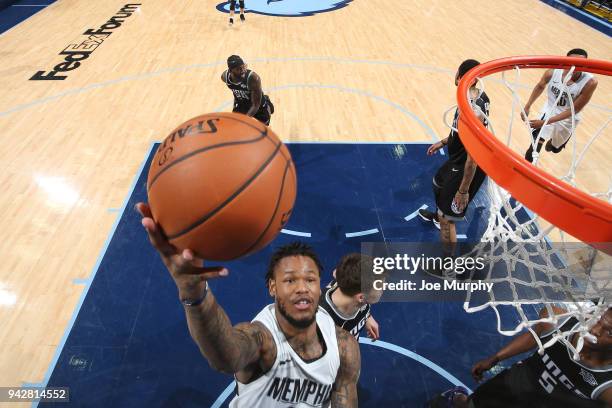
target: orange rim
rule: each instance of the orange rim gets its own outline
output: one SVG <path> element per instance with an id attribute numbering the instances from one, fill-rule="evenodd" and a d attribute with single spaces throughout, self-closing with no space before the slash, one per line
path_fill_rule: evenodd
<path id="1" fill-rule="evenodd" d="M 459 118 L 458 128 L 460 137 L 468 152 L 489 177 L 506 190 L 517 200 L 549 222 L 571 235 L 612 255 L 612 246 L 605 243 L 612 242 L 612 205 L 589 195 L 534 166 L 495 137 L 483 125 L 474 113 L 467 98 L 468 90 L 478 77 L 483 77 L 499 72 L 512 69 L 516 66 L 523 68 L 566 68 L 574 66 L 579 70 L 606 75 L 612 75 L 612 62 L 592 59 L 545 56 L 527 56 L 503 58 L 482 64 L 469 71 L 460 81 L 457 91 L 458 108 L 463 114 Z"/>

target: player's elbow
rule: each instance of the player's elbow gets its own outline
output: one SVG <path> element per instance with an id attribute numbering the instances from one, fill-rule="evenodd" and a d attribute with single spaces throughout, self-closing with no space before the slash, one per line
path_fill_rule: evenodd
<path id="1" fill-rule="evenodd" d="M 237 358 L 232 358 L 226 355 L 222 356 L 214 356 L 207 355 L 205 351 L 200 347 L 201 354 L 205 357 L 208 362 L 209 366 L 214 370 L 220 372 L 224 374 L 234 374 L 242 369 L 239 362 Z"/>
<path id="2" fill-rule="evenodd" d="M 209 364 L 212 369 L 221 373 L 226 374 L 232 375 L 238 372 L 241 368 L 236 362 L 226 361 L 216 361 L 208 359 Z"/>

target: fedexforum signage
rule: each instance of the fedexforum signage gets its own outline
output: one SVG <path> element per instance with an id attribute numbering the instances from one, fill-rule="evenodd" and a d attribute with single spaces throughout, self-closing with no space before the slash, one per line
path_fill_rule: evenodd
<path id="1" fill-rule="evenodd" d="M 58 54 L 65 58 L 62 62 L 54 66 L 52 70 L 46 71 L 37 71 L 29 80 L 65 80 L 67 75 L 62 74 L 80 67 L 82 61 L 86 60 L 100 44 L 111 35 L 113 31 L 121 26 L 125 20 L 129 17 L 137 10 L 141 3 L 129 3 L 125 5 L 103 25 L 96 29 L 88 29 L 82 34 L 87 37 L 81 42 L 77 44 L 71 44 Z"/>

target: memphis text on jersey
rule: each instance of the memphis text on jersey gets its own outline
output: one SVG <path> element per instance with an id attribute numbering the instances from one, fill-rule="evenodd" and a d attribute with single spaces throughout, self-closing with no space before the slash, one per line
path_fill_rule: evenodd
<path id="1" fill-rule="evenodd" d="M 125 19 L 131 16 L 133 12 L 137 10 L 141 3 L 129 3 L 124 5 L 121 9 L 104 24 L 96 29 L 88 29 L 82 34 L 87 37 L 81 42 L 77 44 L 71 44 L 58 54 L 64 57 L 64 60 L 58 64 L 50 71 L 37 71 L 29 80 L 65 80 L 68 76 L 59 74 L 77 69 L 81 65 L 81 61 L 86 60 L 101 43 L 112 34 L 113 30 L 121 26 Z"/>
<path id="2" fill-rule="evenodd" d="M 332 384 L 323 384 L 307 379 L 293 379 L 285 377 L 275 377 L 267 391 L 266 396 L 278 401 L 286 403 L 303 403 L 315 407 L 319 407 L 328 402 L 331 396 Z"/>

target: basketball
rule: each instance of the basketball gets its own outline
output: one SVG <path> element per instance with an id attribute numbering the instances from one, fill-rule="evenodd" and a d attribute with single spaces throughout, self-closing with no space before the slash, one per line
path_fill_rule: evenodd
<path id="1" fill-rule="evenodd" d="M 149 169 L 147 185 L 148 200 L 155 221 L 160 225 L 171 244 L 180 249 L 193 249 L 198 256 L 208 260 L 221 261 L 236 259 L 261 249 L 274 239 L 288 220 L 295 202 L 297 183 L 295 168 L 289 151 L 270 128 L 251 117 L 235 113 L 212 113 L 199 116 L 187 121 L 170 133 L 156 151 Z"/>

